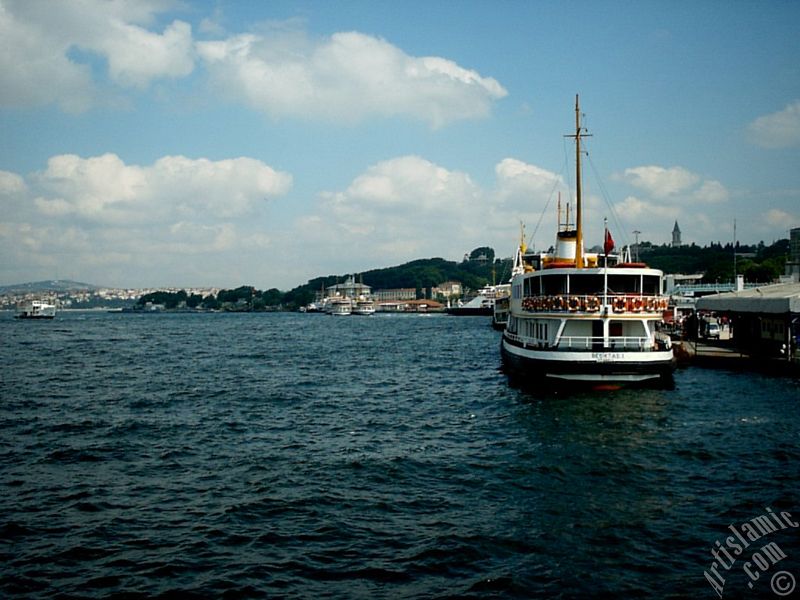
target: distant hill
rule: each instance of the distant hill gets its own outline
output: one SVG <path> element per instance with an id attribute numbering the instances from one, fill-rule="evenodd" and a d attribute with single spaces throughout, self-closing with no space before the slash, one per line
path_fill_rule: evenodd
<path id="1" fill-rule="evenodd" d="M 52 292 L 65 292 L 77 290 L 96 290 L 101 288 L 96 285 L 68 280 L 49 280 L 47 281 L 42 281 L 16 284 L 4 286 L 0 286 L 0 294 L 8 294 Z"/>
<path id="2" fill-rule="evenodd" d="M 458 263 L 440 258 L 419 259 L 398 266 L 371 270 L 358 273 L 358 279 L 373 289 L 415 288 L 419 297 L 424 298 L 429 289 L 449 280 L 459 281 L 467 288 L 474 291 L 488 283 L 503 283 L 509 280 L 511 273 L 512 259 L 495 259 L 493 250 L 487 247 L 474 250 L 471 259 Z M 302 306 L 312 301 L 317 291 L 343 281 L 346 275 L 330 275 L 315 278 L 283 295 L 282 304 L 289 306 Z M 475 260 L 480 254 L 483 260 Z"/>

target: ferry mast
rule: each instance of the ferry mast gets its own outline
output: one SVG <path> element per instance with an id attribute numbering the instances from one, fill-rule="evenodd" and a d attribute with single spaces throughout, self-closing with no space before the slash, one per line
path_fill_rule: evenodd
<path id="1" fill-rule="evenodd" d="M 579 95 L 576 94 L 575 110 L 576 126 L 575 134 L 566 136 L 575 138 L 576 150 L 576 199 L 577 203 L 576 216 L 576 248 L 575 257 L 577 269 L 583 269 L 583 243 L 582 220 L 582 186 L 581 163 L 581 138 L 589 136 L 591 134 L 583 134 L 580 122 Z"/>

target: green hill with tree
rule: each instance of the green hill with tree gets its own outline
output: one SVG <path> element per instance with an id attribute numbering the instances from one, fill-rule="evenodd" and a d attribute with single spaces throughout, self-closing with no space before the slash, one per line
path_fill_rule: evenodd
<path id="1" fill-rule="evenodd" d="M 674 247 L 668 245 L 656 246 L 644 241 L 640 246 L 640 258 L 652 267 L 660 269 L 667 273 L 703 273 L 705 282 L 719 282 L 734 281 L 734 246 L 730 243 L 723 245 L 717 242 L 705 247 L 690 245 Z M 778 278 L 784 271 L 789 252 L 789 239 L 782 239 L 767 247 L 763 241 L 751 246 L 736 244 L 736 272 L 745 276 L 745 282 L 760 283 L 768 283 Z"/>
<path id="2" fill-rule="evenodd" d="M 419 259 L 397 266 L 370 270 L 358 274 L 358 279 L 375 290 L 382 289 L 414 288 L 418 299 L 430 297 L 431 289 L 447 281 L 459 281 L 465 289 L 474 291 L 487 284 L 508 281 L 513 261 L 509 258 L 497 259 L 492 247 L 475 248 L 462 262 L 449 261 L 442 258 Z M 232 290 L 222 290 L 215 296 L 188 295 L 185 291 L 173 292 L 155 292 L 141 297 L 136 304 L 141 307 L 150 302 L 163 305 L 168 309 L 179 308 L 234 311 L 295 310 L 312 302 L 319 291 L 343 281 L 347 275 L 329 275 L 315 278 L 287 292 L 273 288 L 263 291 L 246 285 Z M 703 273 L 706 282 L 732 281 L 734 274 L 734 245 L 713 243 L 705 247 L 690 245 L 676 247 L 640 242 L 638 256 L 650 266 L 668 273 Z M 736 271 L 744 276 L 746 282 L 769 283 L 783 274 L 789 251 L 789 240 L 784 239 L 767 246 L 762 242 L 756 245 L 736 245 Z"/>

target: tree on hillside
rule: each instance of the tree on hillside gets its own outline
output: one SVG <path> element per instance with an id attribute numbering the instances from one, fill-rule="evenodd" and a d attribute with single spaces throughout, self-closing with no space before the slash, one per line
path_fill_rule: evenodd
<path id="1" fill-rule="evenodd" d="M 480 247 L 473 249 L 469 255 L 470 260 L 477 260 L 482 258 L 480 257 L 485 257 L 485 260 L 490 263 L 494 263 L 495 253 L 494 248 L 488 247 Z"/>
<path id="2" fill-rule="evenodd" d="M 201 305 L 203 301 L 203 297 L 198 294 L 193 294 L 187 298 L 186 303 L 187 307 L 192 308 L 196 308 Z"/>
<path id="3" fill-rule="evenodd" d="M 259 294 L 260 298 L 266 306 L 280 306 L 283 302 L 284 294 L 279 290 L 274 287 Z"/>

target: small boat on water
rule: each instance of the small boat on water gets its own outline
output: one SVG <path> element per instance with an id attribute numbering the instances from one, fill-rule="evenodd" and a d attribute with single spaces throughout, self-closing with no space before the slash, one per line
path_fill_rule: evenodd
<path id="1" fill-rule="evenodd" d="M 34 300 L 18 305 L 15 318 L 22 319 L 54 319 L 56 312 L 56 306 L 43 301 Z"/>
<path id="2" fill-rule="evenodd" d="M 621 255 L 612 255 L 613 239 L 606 228 L 603 254 L 584 253 L 581 204 L 581 138 L 586 135 L 580 124 L 579 102 L 576 95 L 576 131 L 573 137 L 576 143 L 576 192 L 577 208 L 574 226 L 560 223 L 553 252 L 527 255 L 523 240 L 520 251 L 525 261 L 513 276 L 508 321 L 502 336 L 501 353 L 508 374 L 526 384 L 580 383 L 598 387 L 614 387 L 625 385 L 668 383 L 676 366 L 669 337 L 657 330 L 669 302 L 662 292 L 663 272 L 640 263 L 633 263 Z"/>

